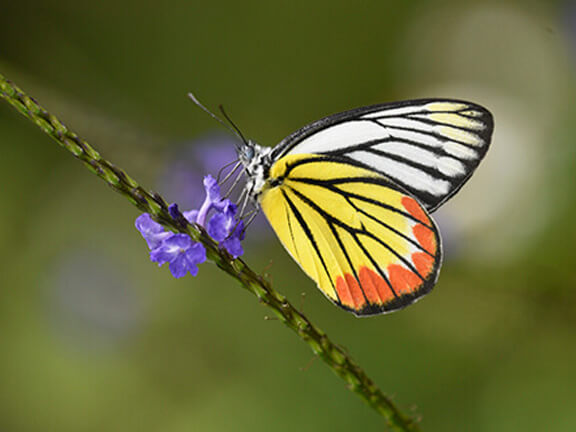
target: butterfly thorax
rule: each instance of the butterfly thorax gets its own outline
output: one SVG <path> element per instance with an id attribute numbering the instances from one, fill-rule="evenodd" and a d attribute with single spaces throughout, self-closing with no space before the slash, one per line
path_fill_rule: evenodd
<path id="1" fill-rule="evenodd" d="M 239 159 L 243 165 L 247 180 L 245 189 L 253 203 L 257 203 L 260 194 L 264 188 L 269 177 L 269 169 L 271 165 L 271 160 L 270 155 L 272 148 L 261 146 L 249 140 L 247 144 L 240 148 L 239 152 Z"/>

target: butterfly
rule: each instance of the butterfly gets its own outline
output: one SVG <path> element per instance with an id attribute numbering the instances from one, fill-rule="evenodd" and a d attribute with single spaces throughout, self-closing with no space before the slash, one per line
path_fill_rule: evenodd
<path id="1" fill-rule="evenodd" d="M 488 150 L 493 130 L 493 117 L 486 108 L 466 101 L 445 99 L 422 99 L 367 106 L 328 116 L 305 126 L 290 135 L 274 147 L 264 147 L 243 138 L 237 149 L 239 160 L 247 179 L 244 195 L 263 211 L 284 247 L 325 296 L 335 304 L 359 317 L 387 313 L 406 307 L 431 291 L 437 281 L 442 259 L 442 248 L 439 230 L 430 215 L 458 191 L 470 177 Z"/>

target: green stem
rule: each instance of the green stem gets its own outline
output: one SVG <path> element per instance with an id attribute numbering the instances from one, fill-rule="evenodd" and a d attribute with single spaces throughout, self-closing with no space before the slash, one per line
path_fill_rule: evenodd
<path id="1" fill-rule="evenodd" d="M 119 168 L 101 157 L 99 153 L 86 142 L 12 83 L 0 75 L 0 96 L 85 164 L 85 166 L 142 211 L 147 212 L 157 221 L 169 229 L 190 235 L 193 240 L 202 242 L 206 248 L 209 259 L 239 282 L 241 286 L 249 291 L 274 312 L 278 319 L 291 329 L 340 377 L 347 383 L 347 387 L 363 399 L 386 420 L 391 429 L 398 431 L 420 431 L 416 421 L 403 414 L 389 398 L 385 396 L 364 371 L 347 353 L 344 349 L 332 342 L 324 332 L 312 323 L 289 303 L 285 297 L 273 289 L 269 282 L 251 269 L 240 259 L 234 259 L 224 250 L 219 249 L 217 245 L 204 231 L 201 227 L 190 225 L 181 220 L 173 220 L 168 211 L 168 206 L 164 199 L 157 194 L 146 190 Z"/>

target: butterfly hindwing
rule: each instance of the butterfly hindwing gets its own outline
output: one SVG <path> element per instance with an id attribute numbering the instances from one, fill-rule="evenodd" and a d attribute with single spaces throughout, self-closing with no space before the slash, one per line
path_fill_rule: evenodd
<path id="1" fill-rule="evenodd" d="M 276 161 L 270 168 L 268 185 L 260 193 L 260 203 L 268 219 L 285 247 L 306 273 L 315 281 L 322 292 L 335 303 L 359 316 L 389 312 L 406 306 L 431 290 L 437 278 L 441 259 L 441 246 L 437 228 L 422 205 L 385 176 L 356 162 L 336 157 L 310 154 L 289 154 Z"/>
<path id="2" fill-rule="evenodd" d="M 493 118 L 485 108 L 469 102 L 441 99 L 425 99 L 364 107 L 330 116 L 315 122 L 295 132 L 273 149 L 272 159 L 277 160 L 284 155 L 301 154 L 321 154 L 354 160 L 387 176 L 420 201 L 429 211 L 433 211 L 453 195 L 465 183 L 487 152 L 493 129 Z"/>

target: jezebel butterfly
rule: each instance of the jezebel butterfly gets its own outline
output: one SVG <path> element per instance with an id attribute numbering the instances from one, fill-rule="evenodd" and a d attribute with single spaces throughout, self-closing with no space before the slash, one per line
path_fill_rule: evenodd
<path id="1" fill-rule="evenodd" d="M 472 174 L 487 152 L 493 130 L 493 117 L 487 109 L 473 103 L 458 100 L 428 99 L 369 106 L 329 116 L 303 127 L 271 149 L 246 140 L 238 148 L 239 158 L 248 179 L 245 192 L 251 201 L 260 206 L 287 251 L 332 302 L 359 317 L 391 312 L 409 305 L 430 291 L 437 281 L 442 258 L 440 232 L 429 215 L 457 192 Z"/>

